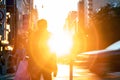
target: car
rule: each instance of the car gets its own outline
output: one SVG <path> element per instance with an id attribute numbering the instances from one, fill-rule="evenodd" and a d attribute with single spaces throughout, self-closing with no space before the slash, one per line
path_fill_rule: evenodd
<path id="1" fill-rule="evenodd" d="M 106 73 L 116 72 L 120 72 L 120 41 L 118 41 L 112 44 L 106 48 L 102 50 L 90 51 L 81 53 L 77 55 L 74 62 L 76 63 L 77 61 L 80 62 L 76 64 L 79 64 L 79 66 L 86 66 L 86 68 L 88 68 L 90 72 L 97 74 L 99 76 L 104 76 L 108 74 Z"/>

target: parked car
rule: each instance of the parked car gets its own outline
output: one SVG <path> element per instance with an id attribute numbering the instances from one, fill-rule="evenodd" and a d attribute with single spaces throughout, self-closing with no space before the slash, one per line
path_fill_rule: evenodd
<path id="1" fill-rule="evenodd" d="M 76 58 L 75 62 L 77 61 L 79 62 L 80 60 L 79 66 L 85 66 L 92 72 L 100 76 L 103 76 L 110 72 L 120 72 L 120 41 L 118 41 L 112 44 L 106 48 L 102 50 L 93 51 L 85 52 L 78 54 Z"/>

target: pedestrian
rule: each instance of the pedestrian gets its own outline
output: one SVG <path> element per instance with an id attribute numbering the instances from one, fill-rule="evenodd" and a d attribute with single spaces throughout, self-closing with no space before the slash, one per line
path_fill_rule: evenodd
<path id="1" fill-rule="evenodd" d="M 29 58 L 30 56 L 29 61 L 29 70 L 31 74 L 31 80 L 40 80 L 40 77 L 43 76 L 43 79 L 46 80 L 52 80 L 52 74 L 53 72 L 55 78 L 57 74 L 57 58 L 55 53 L 51 53 L 49 49 L 48 42 L 48 41 L 50 37 L 51 33 L 47 31 L 47 21 L 44 19 L 40 19 L 42 20 L 38 20 L 37 25 L 38 29 L 30 36 L 30 53 Z"/>

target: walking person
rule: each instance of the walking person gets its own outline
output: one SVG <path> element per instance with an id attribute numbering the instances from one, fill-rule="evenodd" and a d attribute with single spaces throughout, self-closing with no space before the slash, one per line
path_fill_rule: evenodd
<path id="1" fill-rule="evenodd" d="M 34 80 L 40 80 L 40 77 L 43 76 L 43 79 L 46 80 L 52 80 L 52 74 L 53 72 L 55 78 L 57 74 L 57 61 L 56 54 L 50 52 L 48 44 L 48 41 L 50 37 L 51 33 L 47 31 L 47 21 L 44 19 L 40 19 L 42 20 L 38 20 L 37 25 L 38 29 L 30 36 L 30 53 L 29 58 L 30 56 L 29 61 L 29 70 L 31 74 L 31 79 Z"/>

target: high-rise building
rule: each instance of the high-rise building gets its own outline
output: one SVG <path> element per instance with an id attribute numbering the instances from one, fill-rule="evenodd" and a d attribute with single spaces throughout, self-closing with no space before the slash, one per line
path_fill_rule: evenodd
<path id="1" fill-rule="evenodd" d="M 76 32 L 77 32 L 78 29 L 76 28 L 78 28 L 77 23 L 77 13 L 78 15 L 77 11 L 70 11 L 66 19 L 65 26 L 64 28 L 69 31 Z"/>
<path id="2" fill-rule="evenodd" d="M 79 30 L 80 32 L 80 28 L 84 29 L 85 19 L 85 14 L 84 10 L 85 12 L 84 0 L 82 0 L 78 2 L 78 20 Z"/>

